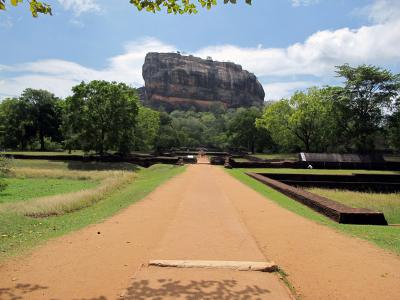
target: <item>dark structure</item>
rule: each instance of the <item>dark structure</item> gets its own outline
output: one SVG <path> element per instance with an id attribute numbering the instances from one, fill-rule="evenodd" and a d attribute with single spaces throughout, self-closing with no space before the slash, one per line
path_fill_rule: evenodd
<path id="1" fill-rule="evenodd" d="M 310 164 L 313 168 L 324 169 L 357 169 L 380 170 L 400 170 L 400 162 L 390 161 L 385 159 L 384 155 L 380 154 L 348 154 L 326 153 L 299 153 L 299 161 L 300 167 L 306 167 Z"/>
<path id="2" fill-rule="evenodd" d="M 247 71 L 243 70 L 241 66 L 230 62 L 219 62 L 208 59 L 206 60 L 192 56 L 184 56 L 177 53 L 147 53 L 143 67 L 143 76 L 145 83 L 145 87 L 140 90 L 141 96 L 144 103 L 152 107 L 162 107 L 168 111 L 175 109 L 188 109 L 194 107 L 203 110 L 207 110 L 213 105 L 221 105 L 228 108 L 247 107 L 254 105 L 262 105 L 264 100 L 265 94 L 262 86 L 257 79 L 255 75 Z"/>
<path id="3" fill-rule="evenodd" d="M 308 168 L 319 169 L 353 169 L 376 170 L 385 170 L 400 171 L 400 161 L 395 161 L 387 160 L 385 156 L 381 154 L 370 155 L 350 154 L 313 153 L 299 153 L 298 160 L 292 160 L 262 159 L 249 155 L 240 156 L 249 160 L 247 161 L 235 161 L 235 157 L 231 157 L 229 163 L 234 168 L 289 168 L 304 169 Z"/>
<path id="4" fill-rule="evenodd" d="M 271 178 L 271 174 L 245 173 L 249 176 L 267 185 L 297 201 L 326 216 L 339 223 L 348 224 L 381 225 L 387 225 L 387 222 L 382 212 L 373 211 L 368 209 L 358 208 L 352 208 L 332 200 L 306 191 Z M 278 174 L 284 176 L 288 174 Z"/>
<path id="5" fill-rule="evenodd" d="M 393 193 L 400 192 L 400 175 L 390 174 L 362 174 L 340 175 L 312 174 L 261 174 L 267 177 L 295 187 L 310 187 L 356 191 L 364 192 L 389 193 Z"/>

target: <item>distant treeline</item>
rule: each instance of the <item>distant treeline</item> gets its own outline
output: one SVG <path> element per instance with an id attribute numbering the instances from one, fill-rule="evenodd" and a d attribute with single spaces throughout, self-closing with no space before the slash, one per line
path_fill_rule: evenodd
<path id="1" fill-rule="evenodd" d="M 230 149 L 263 152 L 285 152 L 296 151 L 319 152 L 347 152 L 400 151 L 400 76 L 378 67 L 365 65 L 357 67 L 342 65 L 337 68 L 337 74 L 344 79 L 344 87 L 335 87 L 311 88 L 305 92 L 297 92 L 289 98 L 274 102 L 267 102 L 264 107 L 229 109 L 214 104 L 208 112 L 198 112 L 194 108 L 186 111 L 175 110 L 170 113 L 159 111 L 143 106 L 139 100 L 137 90 L 122 83 L 100 81 L 84 82 L 72 88 L 72 96 L 62 99 L 45 90 L 26 89 L 18 98 L 7 98 L 0 103 L 0 146 L 2 150 L 68 150 L 81 149 L 87 152 L 92 151 L 103 154 L 109 151 L 115 151 L 124 154 L 134 151 L 161 152 L 172 148 L 203 147 L 225 150 Z"/>

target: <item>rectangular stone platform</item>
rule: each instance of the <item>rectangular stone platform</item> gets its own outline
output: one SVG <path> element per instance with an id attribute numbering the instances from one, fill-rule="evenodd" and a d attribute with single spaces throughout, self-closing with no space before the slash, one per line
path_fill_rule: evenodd
<path id="1" fill-rule="evenodd" d="M 289 185 L 261 174 L 250 172 L 247 175 L 267 185 L 297 201 L 326 216 L 339 223 L 348 224 L 371 225 L 388 225 L 383 213 L 361 208 L 352 208 L 332 200 L 306 191 Z"/>

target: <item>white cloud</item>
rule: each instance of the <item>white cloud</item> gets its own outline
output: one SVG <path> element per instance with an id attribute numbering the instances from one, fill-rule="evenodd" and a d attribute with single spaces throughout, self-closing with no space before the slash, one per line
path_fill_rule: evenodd
<path id="1" fill-rule="evenodd" d="M 318 84 L 318 83 L 307 81 L 295 81 L 291 82 L 276 82 L 268 84 L 263 85 L 264 89 L 266 92 L 265 100 L 277 100 L 288 97 L 298 90 L 304 90 L 310 87 L 319 85 Z"/>
<path id="2" fill-rule="evenodd" d="M 78 16 L 83 13 L 88 12 L 99 12 L 101 9 L 100 5 L 98 4 L 96 0 L 58 0 L 61 5 L 67 10 L 72 10 L 76 16 Z"/>
<path id="3" fill-rule="evenodd" d="M 378 24 L 381 23 L 389 22 L 393 20 L 400 19 L 400 1 L 396 0 L 376 0 L 370 5 L 365 7 L 360 10 L 361 14 L 367 15 L 371 21 Z"/>
<path id="4" fill-rule="evenodd" d="M 335 65 L 346 63 L 354 64 L 371 63 L 392 63 L 400 60 L 400 19 L 365 27 L 353 30 L 348 28 L 344 28 L 333 31 L 320 31 L 312 35 L 303 43 L 297 43 L 285 48 L 243 48 L 232 45 L 225 45 L 206 47 L 195 53 L 203 57 L 210 56 L 217 60 L 228 60 L 236 62 L 260 76 L 277 76 L 306 75 L 323 76 L 332 73 Z"/>
<path id="5" fill-rule="evenodd" d="M 232 45 L 222 45 L 210 46 L 197 50 L 193 54 L 204 58 L 210 55 L 214 60 L 231 61 L 240 64 L 246 69 L 254 73 L 260 78 L 265 77 L 272 78 L 273 83 L 262 81 L 266 87 L 267 99 L 286 97 L 293 89 L 306 87 L 310 82 L 301 78 L 312 76 L 313 84 L 322 81 L 327 82 L 326 78 L 334 78 L 334 66 L 346 63 L 356 65 L 361 63 L 384 65 L 397 64 L 400 58 L 400 11 L 400 3 L 396 0 L 376 0 L 373 5 L 367 7 L 368 15 L 375 23 L 357 29 L 343 28 L 334 31 L 326 30 L 314 33 L 302 43 L 296 43 L 284 48 L 270 48 L 260 45 L 245 48 Z M 129 43 L 125 46 L 123 54 L 109 58 L 107 67 L 103 69 L 92 69 L 73 62 L 61 60 L 44 60 L 12 66 L 0 66 L 0 95 L 18 95 L 25 87 L 42 88 L 47 88 L 60 96 L 68 95 L 72 86 L 83 80 L 101 79 L 125 82 L 134 86 L 141 86 L 143 82 L 141 70 L 144 59 L 146 53 L 151 51 L 164 52 L 173 52 L 177 50 L 175 46 L 167 44 L 155 39 L 149 38 Z M 2 76 L 3 72 L 13 73 L 13 77 Z M 286 78 L 296 78 L 290 80 Z"/>
<path id="6" fill-rule="evenodd" d="M 313 4 L 315 4 L 319 2 L 319 0 L 291 0 L 292 6 L 296 7 L 303 6 L 307 6 Z"/>
<path id="7" fill-rule="evenodd" d="M 146 38 L 134 42 L 128 43 L 123 54 L 110 58 L 107 67 L 99 70 L 88 68 L 74 62 L 54 59 L 43 60 L 12 66 L 0 65 L 0 97 L 15 96 L 20 94 L 26 87 L 45 89 L 53 92 L 58 96 L 64 97 L 71 94 L 71 87 L 83 81 L 98 80 L 103 80 L 123 82 L 136 87 L 143 85 L 142 70 L 143 61 L 146 53 L 154 51 L 161 52 L 172 52 L 176 51 L 175 47 L 151 38 Z M 15 77 L 1 78 L 1 72 L 17 73 Z"/>

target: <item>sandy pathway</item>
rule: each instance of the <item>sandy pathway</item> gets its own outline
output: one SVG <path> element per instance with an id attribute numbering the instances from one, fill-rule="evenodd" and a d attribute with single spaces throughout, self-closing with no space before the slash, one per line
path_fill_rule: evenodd
<path id="1" fill-rule="evenodd" d="M 12 260 L 0 266 L 0 299 L 56 299 L 115 299 L 122 295 L 128 299 L 289 299 L 288 291 L 275 274 L 221 270 L 193 270 L 149 268 L 142 265 L 152 259 L 252 260 L 256 261 L 273 260 L 285 269 L 291 281 L 305 299 L 400 299 L 400 259 L 364 241 L 348 237 L 296 215 L 274 204 L 228 175 L 221 168 L 208 165 L 189 166 L 187 171 L 166 183 L 143 200 L 103 223 L 92 226 L 52 241 L 37 249 L 30 255 Z"/>
<path id="2" fill-rule="evenodd" d="M 291 299 L 288 291 L 276 274 L 260 273 L 248 273 L 226 270 L 201 270 L 163 269 L 143 267 L 150 259 L 181 259 L 240 260 L 265 261 L 264 257 L 239 217 L 233 205 L 218 188 L 213 177 L 209 176 L 210 166 L 206 165 L 189 166 L 187 171 L 166 183 L 143 200 L 103 223 L 91 226 L 61 238 L 56 239 L 37 249 L 31 255 L 10 261 L 0 267 L 0 299 L 62 299 L 117 299 L 124 293 L 126 299 L 201 299 L 205 297 L 209 299 Z"/>
<path id="3" fill-rule="evenodd" d="M 272 259 L 290 275 L 288 278 L 302 298 L 311 300 L 324 299 L 356 300 L 361 299 L 381 300 L 386 299 L 391 300 L 400 299 L 400 257 L 379 248 L 363 240 L 347 236 L 332 229 L 308 220 L 289 211 L 266 199 L 235 179 L 224 174 L 225 170 L 214 168 L 212 172 L 218 186 L 234 204 L 249 230 L 257 242 L 258 246 L 267 258 Z"/>

